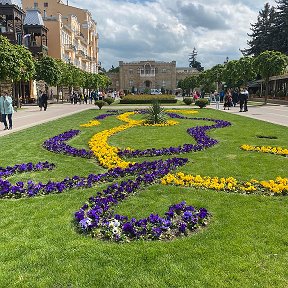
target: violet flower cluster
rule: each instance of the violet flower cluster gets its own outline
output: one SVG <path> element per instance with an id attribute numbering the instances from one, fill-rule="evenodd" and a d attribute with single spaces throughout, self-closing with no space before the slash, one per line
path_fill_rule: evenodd
<path id="1" fill-rule="evenodd" d="M 19 181 L 14 185 L 8 181 L 0 178 L 0 198 L 10 198 L 33 197 L 39 195 L 45 195 L 55 193 L 61 193 L 67 190 L 78 188 L 89 188 L 97 183 L 102 182 L 111 182 L 120 177 L 123 177 L 129 175 L 137 176 L 144 171 L 152 171 L 163 164 L 161 160 L 157 160 L 155 161 L 131 164 L 127 168 L 123 169 L 118 167 L 111 169 L 104 173 L 94 174 L 90 174 L 86 177 L 81 177 L 76 175 L 72 177 L 67 177 L 61 181 L 50 181 L 46 183 L 34 183 L 31 179 L 26 183 Z M 185 163 L 189 160 L 180 158 L 179 163 Z"/>
<path id="2" fill-rule="evenodd" d="M 53 137 L 47 140 L 43 143 L 43 147 L 49 151 L 56 153 L 59 153 L 74 156 L 74 157 L 91 158 L 93 157 L 93 153 L 94 152 L 83 149 L 79 149 L 72 147 L 64 142 L 67 141 L 71 139 L 79 134 L 80 130 L 70 130 L 63 133 Z"/>
<path id="3" fill-rule="evenodd" d="M 113 116 L 118 114 L 118 110 L 110 110 L 109 113 L 104 113 L 99 115 L 93 118 L 96 120 L 102 120 L 110 116 Z"/>
<path id="4" fill-rule="evenodd" d="M 127 149 L 121 150 L 117 153 L 121 157 L 144 157 L 157 156 L 179 154 L 184 153 L 200 151 L 210 147 L 218 143 L 218 141 L 210 137 L 205 132 L 214 129 L 226 127 L 231 125 L 231 123 L 227 121 L 208 118 L 191 118 L 179 115 L 175 113 L 166 113 L 172 118 L 198 120 L 212 121 L 216 123 L 213 125 L 198 126 L 187 129 L 187 133 L 193 137 L 196 141 L 196 144 L 184 144 L 177 147 L 171 147 L 165 148 L 167 147 L 157 149 L 155 148 L 150 148 L 142 150 L 138 149 L 134 150 Z"/>
<path id="5" fill-rule="evenodd" d="M 36 164 L 34 164 L 31 162 L 19 164 L 17 164 L 13 166 L 8 166 L 4 168 L 2 167 L 0 167 L 0 178 L 7 177 L 8 177 L 16 173 L 18 173 L 29 172 L 34 171 L 51 170 L 55 168 L 55 164 L 54 163 L 50 163 L 47 161 L 43 162 L 39 162 Z"/>
<path id="6" fill-rule="evenodd" d="M 144 186 L 150 184 L 167 174 L 171 170 L 183 165 L 187 162 L 187 159 L 179 158 L 174 158 L 163 161 L 162 160 L 154 162 L 154 169 L 149 171 L 144 167 L 139 173 L 135 180 L 129 180 L 111 184 L 104 190 L 100 192 L 94 197 L 90 197 L 88 203 L 85 203 L 75 214 L 75 220 L 82 232 L 104 239 L 109 239 L 115 241 L 129 241 L 139 239 L 170 239 L 193 230 L 205 224 L 208 217 L 208 213 L 206 209 L 202 208 L 198 210 L 191 206 L 187 206 L 185 201 L 171 206 L 163 218 L 156 214 L 151 214 L 149 217 L 138 220 L 134 218 L 130 220 L 125 216 L 113 213 L 113 207 Z"/>

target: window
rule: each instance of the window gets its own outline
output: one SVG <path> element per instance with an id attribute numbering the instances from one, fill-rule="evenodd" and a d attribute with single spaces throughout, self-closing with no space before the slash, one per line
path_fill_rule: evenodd
<path id="1" fill-rule="evenodd" d="M 34 8 L 38 8 L 38 3 L 36 2 L 34 2 Z"/>
<path id="2" fill-rule="evenodd" d="M 48 2 L 44 2 L 44 7 L 48 7 Z"/>
<path id="3" fill-rule="evenodd" d="M 133 74 L 133 68 L 132 70 L 130 67 L 129 72 L 130 75 Z"/>
<path id="4" fill-rule="evenodd" d="M 164 67 L 162 70 L 162 73 L 166 73 L 166 69 Z"/>
<path id="5" fill-rule="evenodd" d="M 133 85 L 133 80 L 129 80 L 129 87 L 132 87 Z"/>

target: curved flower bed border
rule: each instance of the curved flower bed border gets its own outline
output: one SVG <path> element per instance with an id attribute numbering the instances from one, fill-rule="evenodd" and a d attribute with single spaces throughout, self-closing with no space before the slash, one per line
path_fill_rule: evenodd
<path id="1" fill-rule="evenodd" d="M 36 164 L 34 164 L 31 162 L 19 164 L 17 164 L 13 166 L 7 166 L 6 168 L 0 167 L 0 178 L 8 177 L 14 175 L 12 174 L 27 172 L 36 171 L 51 170 L 55 168 L 55 164 L 54 163 L 50 163 L 47 161 L 43 162 L 39 162 Z"/>
<path id="2" fill-rule="evenodd" d="M 90 120 L 89 122 L 84 124 L 80 124 L 80 127 L 87 127 L 85 128 L 89 127 L 92 127 L 100 125 L 100 122 L 97 120 Z"/>
<path id="3" fill-rule="evenodd" d="M 50 181 L 46 184 L 42 183 L 35 183 L 30 180 L 25 183 L 21 181 L 18 182 L 14 185 L 7 180 L 0 179 L 0 198 L 12 198 L 33 197 L 39 195 L 45 195 L 53 193 L 61 193 L 67 190 L 78 188 L 89 188 L 100 182 L 111 182 L 120 177 L 131 175 L 136 176 L 142 173 L 152 171 L 158 167 L 161 167 L 163 160 L 157 160 L 156 161 L 131 164 L 127 168 L 123 169 L 118 167 L 111 169 L 104 173 L 95 174 L 91 174 L 86 177 L 81 177 L 76 175 L 72 177 L 65 177 L 62 181 L 56 182 Z M 56 166 L 47 162 L 42 163 L 49 163 L 41 166 L 46 167 L 38 170 L 48 169 L 51 170 Z M 172 158 L 173 162 L 177 159 L 181 166 L 187 162 L 187 159 L 183 158 Z M 10 166 L 5 168 L 1 168 L 5 171 L 11 171 Z M 27 165 L 25 164 L 18 164 L 13 167 L 21 165 Z M 24 171 L 32 171 L 27 169 Z M 10 173 L 7 177 L 13 174 Z M 15 171 L 15 173 L 22 171 Z M 39 163 L 35 165 L 33 166 L 39 165 Z M 36 171 L 34 168 L 33 171 Z"/>
<path id="4" fill-rule="evenodd" d="M 154 169 L 150 172 L 142 171 L 135 180 L 122 181 L 120 184 L 116 183 L 108 186 L 107 189 L 97 193 L 97 196 L 89 198 L 89 202 L 84 204 L 75 214 L 75 220 L 81 230 L 86 234 L 102 239 L 107 239 L 117 241 L 128 241 L 140 239 L 146 240 L 167 239 L 171 239 L 182 234 L 187 235 L 188 231 L 193 231 L 202 226 L 206 225 L 209 214 L 205 208 L 201 208 L 198 210 L 191 206 L 187 206 L 185 201 L 171 206 L 163 218 L 156 214 L 152 214 L 148 217 L 143 219 L 137 220 L 133 217 L 130 221 L 127 216 L 114 214 L 112 210 L 113 206 L 126 199 L 129 195 L 133 194 L 139 189 L 146 185 L 150 184 L 167 174 L 170 170 L 185 164 L 188 159 L 174 158 L 161 162 L 161 165 L 155 165 Z"/>
<path id="5" fill-rule="evenodd" d="M 281 147 L 265 146 L 255 146 L 244 144 L 241 147 L 242 150 L 249 151 L 255 151 L 260 152 L 273 154 L 280 155 L 288 157 L 288 149 L 286 148 Z"/>
<path id="6" fill-rule="evenodd" d="M 64 142 L 67 141 L 78 135 L 80 132 L 80 130 L 70 130 L 63 133 L 53 137 L 47 140 L 43 143 L 43 147 L 49 151 L 56 153 L 60 153 L 62 154 L 74 156 L 74 157 L 91 158 L 93 157 L 93 153 L 84 149 L 80 149 L 74 148 L 69 145 L 68 145 Z"/>
<path id="7" fill-rule="evenodd" d="M 269 195 L 288 195 L 288 178 L 277 177 L 275 180 L 264 181 L 260 181 L 253 179 L 249 181 L 245 182 L 238 182 L 234 177 L 223 178 L 185 174 L 180 172 L 175 174 L 168 174 L 161 179 L 161 184 L 166 185 L 170 184 L 178 186 L 192 187 L 199 188 L 205 188 L 219 191 L 234 192 L 238 192 L 248 194 L 260 192 Z"/>
<path id="8" fill-rule="evenodd" d="M 118 155 L 121 157 L 144 157 L 157 156 L 177 154 L 185 153 L 200 151 L 210 147 L 218 143 L 218 141 L 206 135 L 206 131 L 213 129 L 226 127 L 231 125 L 231 123 L 227 121 L 219 120 L 208 118 L 191 118 L 183 116 L 173 113 L 167 113 L 172 118 L 184 119 L 195 120 L 201 120 L 212 121 L 216 124 L 209 126 L 198 126 L 187 129 L 187 133 L 193 137 L 196 140 L 197 144 L 183 144 L 182 146 L 165 148 L 155 149 L 157 148 L 151 148 L 143 150 L 138 150 L 126 149 L 118 151 Z"/>

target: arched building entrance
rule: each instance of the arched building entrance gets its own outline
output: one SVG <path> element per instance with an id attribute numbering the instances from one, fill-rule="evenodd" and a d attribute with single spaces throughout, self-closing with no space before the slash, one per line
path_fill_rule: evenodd
<path id="1" fill-rule="evenodd" d="M 152 82 L 148 80 L 147 80 L 144 82 L 145 88 L 151 88 Z"/>

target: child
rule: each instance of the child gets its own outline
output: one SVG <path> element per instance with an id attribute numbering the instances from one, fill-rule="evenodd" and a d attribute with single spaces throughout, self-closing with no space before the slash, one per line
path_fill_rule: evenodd
<path id="1" fill-rule="evenodd" d="M 225 111 L 227 106 L 228 110 L 230 110 L 230 108 L 232 105 L 232 99 L 231 94 L 228 90 L 224 97 L 224 109 Z"/>

